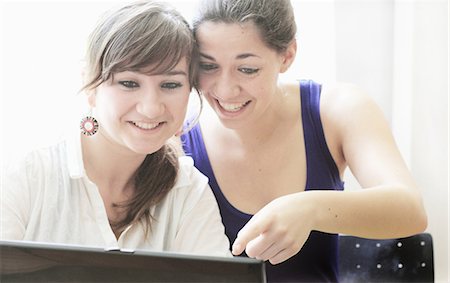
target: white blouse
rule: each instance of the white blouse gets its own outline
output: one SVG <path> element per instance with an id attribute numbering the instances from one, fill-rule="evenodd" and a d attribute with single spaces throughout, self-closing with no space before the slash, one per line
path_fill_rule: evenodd
<path id="1" fill-rule="evenodd" d="M 79 136 L 75 139 L 61 142 L 54 146 L 33 151 L 14 166 L 8 168 L 3 179 L 0 198 L 0 240 L 20 240 L 72 244 L 110 248 L 133 249 L 178 252 L 217 256 L 231 256 L 229 249 L 229 242 L 225 234 L 218 207 L 207 180 L 193 165 L 193 160 L 189 157 L 179 157 L 180 166 L 177 181 L 174 187 L 168 194 L 151 212 L 155 219 L 147 235 L 141 222 L 131 225 L 116 239 L 109 223 L 103 201 L 96 185 L 89 180 L 84 169 L 81 153 L 81 143 Z"/>

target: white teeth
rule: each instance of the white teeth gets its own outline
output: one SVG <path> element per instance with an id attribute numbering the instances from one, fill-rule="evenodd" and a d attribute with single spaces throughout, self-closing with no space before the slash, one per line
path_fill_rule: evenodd
<path id="1" fill-rule="evenodd" d="M 236 112 L 243 108 L 244 106 L 248 104 L 248 102 L 241 103 L 237 103 L 231 104 L 233 103 L 227 103 L 219 102 L 220 106 L 226 110 L 227 111 L 232 112 Z"/>
<path id="2" fill-rule="evenodd" d="M 160 123 L 151 123 L 137 122 L 133 122 L 134 125 L 138 127 L 146 130 L 151 129 L 153 129 L 157 127 Z"/>

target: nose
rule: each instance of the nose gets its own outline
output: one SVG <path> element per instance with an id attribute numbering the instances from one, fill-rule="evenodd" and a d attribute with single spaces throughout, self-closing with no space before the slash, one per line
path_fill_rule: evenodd
<path id="1" fill-rule="evenodd" d="M 219 75 L 218 75 L 214 83 L 214 87 L 213 91 L 215 96 L 219 99 L 223 101 L 228 101 L 232 100 L 239 95 L 240 91 L 240 87 L 237 79 L 235 78 L 230 74 L 226 72 L 223 72 Z"/>
<path id="2" fill-rule="evenodd" d="M 151 90 L 141 94 L 138 102 L 136 108 L 138 112 L 139 113 L 147 117 L 148 118 L 156 118 L 160 116 L 164 113 L 165 109 L 165 105 L 160 94 L 156 91 Z"/>

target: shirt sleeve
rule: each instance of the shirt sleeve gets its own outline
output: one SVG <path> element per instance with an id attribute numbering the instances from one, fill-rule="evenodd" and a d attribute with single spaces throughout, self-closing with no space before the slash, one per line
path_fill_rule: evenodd
<path id="1" fill-rule="evenodd" d="M 211 256 L 220 256 L 231 257 L 230 247 L 228 238 L 226 237 L 219 210 L 216 200 L 208 184 L 208 179 L 192 166 L 190 174 L 191 185 L 184 201 L 184 206 L 182 216 L 176 235 L 174 246 L 174 250 L 181 252 L 192 253 Z"/>
<path id="2" fill-rule="evenodd" d="M 30 169 L 32 161 L 32 156 L 29 155 L 19 161 L 9 164 L 2 173 L 2 185 L 0 191 L 0 239 L 5 240 L 23 240 L 28 222 L 30 209 L 30 196 L 29 183 Z"/>

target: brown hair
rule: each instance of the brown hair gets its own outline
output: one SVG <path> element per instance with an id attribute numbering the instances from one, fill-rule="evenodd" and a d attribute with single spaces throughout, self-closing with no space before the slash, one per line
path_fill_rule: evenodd
<path id="1" fill-rule="evenodd" d="M 253 21 L 260 33 L 262 41 L 269 47 L 280 53 L 286 50 L 288 46 L 295 38 L 297 29 L 293 9 L 289 0 L 203 0 L 200 5 L 200 8 L 193 22 L 194 34 L 200 24 L 206 21 L 230 23 L 242 23 L 248 21 Z"/>
<path id="2" fill-rule="evenodd" d="M 189 81 L 191 89 L 196 86 L 197 60 L 198 52 L 189 25 L 179 13 L 166 3 L 154 1 L 140 1 L 128 5 L 107 14 L 101 19 L 89 37 L 86 56 L 85 84 L 82 90 L 93 90 L 101 84 L 107 81 L 116 73 L 124 71 L 135 71 L 150 74 L 160 74 L 170 70 L 177 65 L 182 58 L 186 58 L 189 65 Z M 128 201 L 114 205 L 127 209 L 125 218 L 116 223 L 110 223 L 115 229 L 122 229 L 136 221 L 145 221 L 150 229 L 151 221 L 150 209 L 164 198 L 175 184 L 179 165 L 177 151 L 167 142 L 162 148 L 155 152 L 147 155 L 135 174 L 134 179 L 135 195 Z M 149 66 L 153 66 L 151 70 L 147 70 Z"/>

